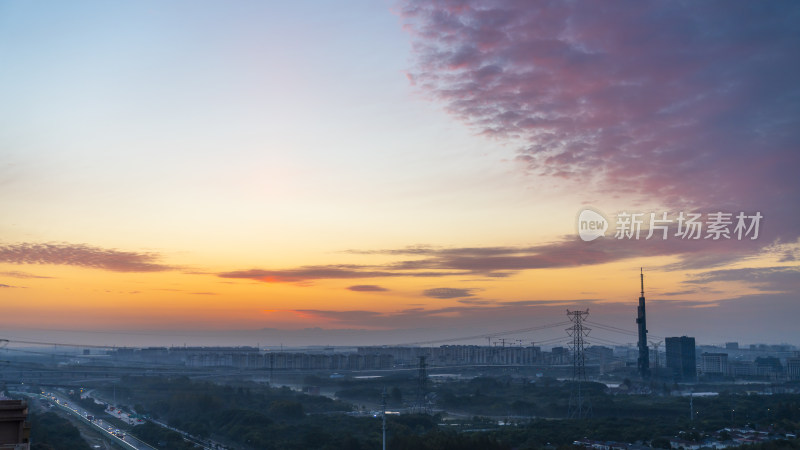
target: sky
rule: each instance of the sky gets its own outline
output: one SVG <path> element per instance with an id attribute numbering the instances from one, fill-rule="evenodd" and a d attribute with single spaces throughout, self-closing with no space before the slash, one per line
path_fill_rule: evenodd
<path id="1" fill-rule="evenodd" d="M 530 328 L 540 329 L 502 335 L 510 339 L 555 344 L 566 342 L 567 310 L 588 310 L 595 327 L 587 341 L 600 345 L 631 344 L 643 268 L 651 340 L 689 334 L 702 343 L 800 343 L 800 176 L 800 3 L 790 2 L 378 1 L 206 2 L 11 1 L 0 3 L 0 297 L 0 339 L 108 345 L 257 344 L 262 346 L 399 344 L 459 338 Z M 582 234 L 582 210 L 606 226 L 604 236 Z"/>

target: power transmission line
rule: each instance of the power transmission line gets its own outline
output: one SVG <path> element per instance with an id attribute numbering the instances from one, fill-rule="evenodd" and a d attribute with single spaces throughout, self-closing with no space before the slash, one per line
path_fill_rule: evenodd
<path id="1" fill-rule="evenodd" d="M 477 335 L 465 336 L 453 338 L 416 342 L 393 345 L 391 347 L 418 346 L 441 343 L 454 342 L 479 339 L 483 339 L 492 337 L 508 335 L 536 331 L 563 326 L 570 323 L 569 321 L 561 321 L 561 322 L 525 328 L 489 333 L 485 333 Z"/>
<path id="2" fill-rule="evenodd" d="M 605 329 L 609 331 L 625 334 L 638 337 L 638 332 L 634 331 L 628 330 L 614 326 L 600 323 L 593 321 L 588 321 L 586 322 L 596 327 Z M 648 336 L 656 338 L 663 339 L 663 337 L 648 332 Z"/>

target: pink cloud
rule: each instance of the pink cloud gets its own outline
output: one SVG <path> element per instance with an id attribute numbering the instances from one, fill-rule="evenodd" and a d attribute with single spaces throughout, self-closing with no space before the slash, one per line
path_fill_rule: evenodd
<path id="1" fill-rule="evenodd" d="M 758 5 L 750 2 L 618 2 L 614 3 L 499 1 L 449 1 L 433 2 L 407 1 L 401 11 L 412 40 L 416 62 L 409 75 L 418 89 L 447 106 L 447 110 L 480 133 L 518 144 L 518 158 L 529 171 L 545 176 L 592 180 L 599 191 L 655 199 L 673 207 L 763 212 L 771 223 L 764 240 L 795 241 L 800 234 L 800 179 L 795 173 L 800 161 L 800 81 L 795 75 L 800 69 L 800 36 L 796 31 L 800 5 L 788 2 Z"/>

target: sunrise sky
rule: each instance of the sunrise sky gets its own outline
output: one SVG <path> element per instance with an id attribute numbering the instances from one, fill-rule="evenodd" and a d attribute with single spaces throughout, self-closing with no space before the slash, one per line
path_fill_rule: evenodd
<path id="1" fill-rule="evenodd" d="M 136 1 L 11 1 L 0 2 L 0 338 L 110 344 L 228 342 L 278 344 L 274 334 L 260 338 L 258 330 L 322 328 L 303 341 L 303 332 L 289 331 L 281 343 L 357 344 L 400 343 L 494 332 L 564 322 L 566 309 L 590 309 L 590 320 L 634 331 L 640 267 L 644 267 L 650 331 L 655 336 L 689 335 L 707 343 L 800 342 L 800 58 L 800 2 L 296 1 Z M 666 239 L 646 239 L 648 220 L 640 239 L 614 237 L 620 212 L 659 215 L 732 213 L 731 238 L 680 238 L 673 220 Z M 587 207 L 604 214 L 612 227 L 605 236 L 587 243 L 578 237 L 577 214 Z M 735 237 L 736 214 L 761 215 L 757 239 Z M 508 338 L 555 342 L 566 335 L 563 326 Z M 597 344 L 634 342 L 635 337 L 596 330 Z"/>

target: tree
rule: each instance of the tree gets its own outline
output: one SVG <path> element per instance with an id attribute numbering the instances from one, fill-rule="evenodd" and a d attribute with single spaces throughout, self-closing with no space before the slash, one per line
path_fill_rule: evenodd
<path id="1" fill-rule="evenodd" d="M 390 392 L 390 396 L 393 402 L 397 404 L 402 404 L 402 391 L 396 386 L 392 388 Z"/>
<path id="2" fill-rule="evenodd" d="M 650 446 L 654 448 L 669 449 L 671 448 L 670 440 L 664 437 L 659 437 L 654 439 L 650 442 Z"/>
<path id="3" fill-rule="evenodd" d="M 285 400 L 275 401 L 270 405 L 269 411 L 270 415 L 281 418 L 298 419 L 304 417 L 305 413 L 302 405 L 298 402 Z"/>

